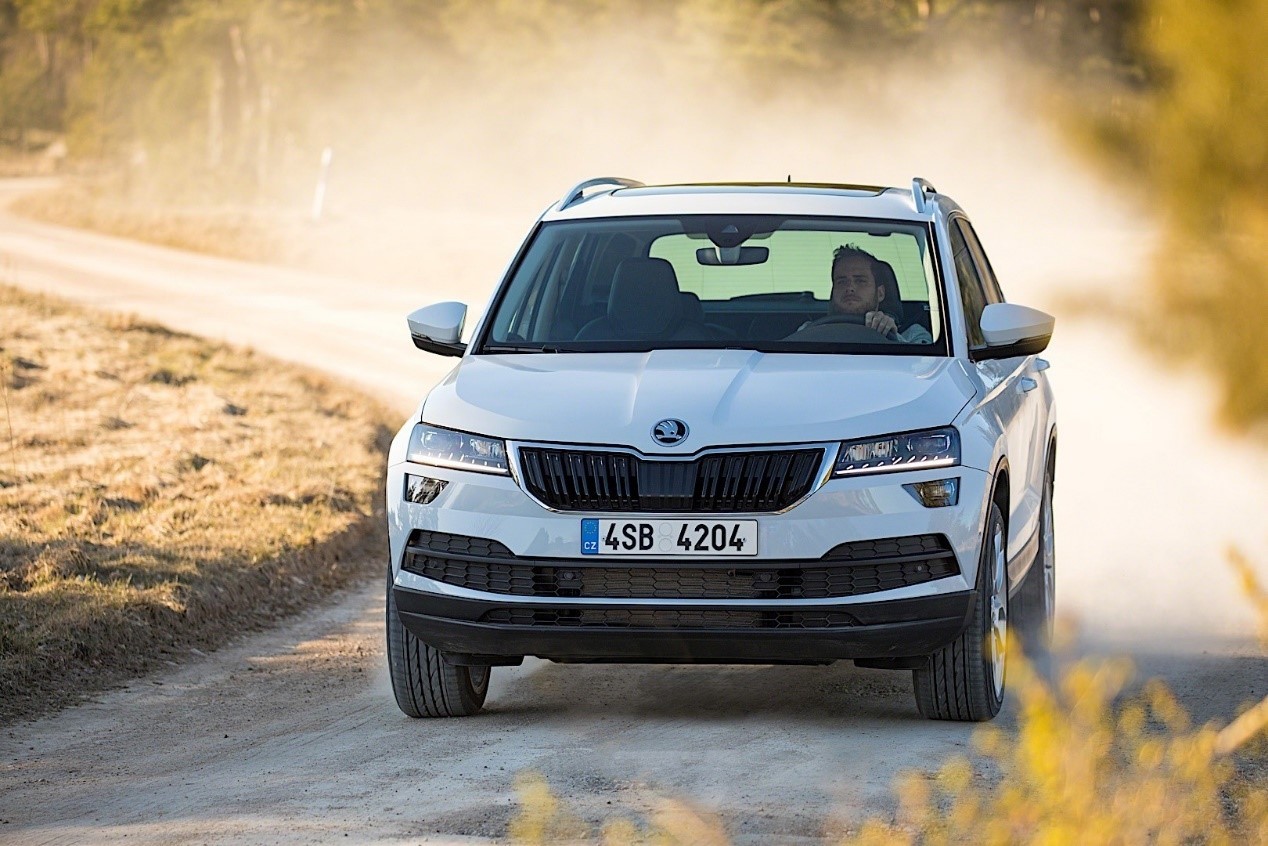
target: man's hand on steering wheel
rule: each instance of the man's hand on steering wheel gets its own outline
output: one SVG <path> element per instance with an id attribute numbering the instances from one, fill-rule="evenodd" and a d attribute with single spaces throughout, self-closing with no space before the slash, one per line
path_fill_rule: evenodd
<path id="1" fill-rule="evenodd" d="M 896 323 L 893 317 L 886 313 L 880 310 L 868 312 L 864 317 L 863 325 L 879 333 L 888 338 L 896 338 L 898 331 Z"/>
<path id="2" fill-rule="evenodd" d="M 841 323 L 862 326 L 880 334 L 887 339 L 898 340 L 896 323 L 888 314 L 878 311 L 873 311 L 866 314 L 840 313 L 832 313 L 821 317 L 803 325 L 801 329 Z"/>

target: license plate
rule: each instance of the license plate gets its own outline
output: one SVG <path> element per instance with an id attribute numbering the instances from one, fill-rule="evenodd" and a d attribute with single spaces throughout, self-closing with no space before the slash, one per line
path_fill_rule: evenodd
<path id="1" fill-rule="evenodd" d="M 581 554 L 589 555 L 687 557 L 692 556 L 713 556 L 740 557 L 755 556 L 758 552 L 757 520 L 656 520 L 582 519 L 581 524 Z"/>

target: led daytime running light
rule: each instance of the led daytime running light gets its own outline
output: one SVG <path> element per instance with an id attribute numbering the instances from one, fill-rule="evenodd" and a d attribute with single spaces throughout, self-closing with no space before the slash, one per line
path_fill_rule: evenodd
<path id="1" fill-rule="evenodd" d="M 504 441 L 419 423 L 412 430 L 407 452 L 407 460 L 424 464 L 490 473 L 509 474 Z"/>
<path id="2" fill-rule="evenodd" d="M 938 429 L 898 434 L 885 437 L 847 441 L 841 443 L 833 475 L 840 476 L 951 466 L 960 464 L 960 441 L 958 432 L 953 426 Z"/>

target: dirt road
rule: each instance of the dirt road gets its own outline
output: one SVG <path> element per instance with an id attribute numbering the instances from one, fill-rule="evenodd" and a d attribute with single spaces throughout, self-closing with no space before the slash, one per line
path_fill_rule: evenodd
<path id="1" fill-rule="evenodd" d="M 382 585 L 377 580 L 279 629 L 140 681 L 55 717 L 0 733 L 0 840 L 7 843 L 311 842 L 346 835 L 356 843 L 396 843 L 501 837 L 514 810 L 511 782 L 520 771 L 540 771 L 579 814 L 593 821 L 646 810 L 661 796 L 680 796 L 718 812 L 741 842 L 814 838 L 891 805 L 889 785 L 902 769 L 931 767 L 967 746 L 970 728 L 919 720 L 912 703 L 909 676 L 837 665 L 827 668 L 577 667 L 536 662 L 496 670 L 486 715 L 463 721 L 409 721 L 391 703 L 382 650 Z M 1210 429 L 1207 388 L 1193 378 L 1163 371 L 1134 352 L 1126 335 L 1112 324 L 1066 322 L 1050 352 L 1060 407 L 1062 443 L 1058 480 L 1059 595 L 1063 614 L 1079 623 L 1083 651 L 1128 649 L 1147 673 L 1165 677 L 1200 720 L 1232 714 L 1238 704 L 1268 694 L 1268 668 L 1249 640 L 1250 614 L 1222 557 L 1227 544 L 1236 543 L 1263 564 L 1268 558 L 1262 515 L 1268 496 L 1268 460 Z M 152 317 L 178 328 L 243 343 L 356 380 L 407 412 L 447 363 L 412 350 L 404 328 L 403 313 L 429 301 L 457 295 L 479 308 L 493 280 L 485 279 L 464 291 L 343 280 L 194 256 L 38 225 L 0 214 L 0 263 L 14 283 Z M 1012 281 L 1009 297 L 1043 307 L 1051 293 L 1039 279 Z M 26 189 L 0 183 L 0 195 Z"/>

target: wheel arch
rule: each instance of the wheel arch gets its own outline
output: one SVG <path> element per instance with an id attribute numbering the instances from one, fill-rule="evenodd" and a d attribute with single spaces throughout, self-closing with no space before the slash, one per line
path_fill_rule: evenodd
<path id="1" fill-rule="evenodd" d="M 1056 472 L 1056 464 L 1058 440 L 1057 426 L 1054 423 L 1049 433 L 1047 450 L 1045 456 L 1045 467 L 1049 469 L 1051 473 L 1053 481 L 1055 482 Z"/>
<path id="2" fill-rule="evenodd" d="M 1009 533 L 1011 529 L 1009 506 L 1012 481 L 1011 470 L 1006 457 L 1001 457 L 996 464 L 992 479 L 992 487 L 988 502 L 998 505 L 1004 524 L 1006 578 L 1010 595 L 1015 592 L 1025 575 L 1025 570 L 1015 572 L 1014 562 L 1008 553 Z M 981 534 L 985 538 L 987 514 L 983 514 Z"/>
<path id="3" fill-rule="evenodd" d="M 992 479 L 992 488 L 990 501 L 999 505 L 1007 528 L 1009 521 L 1009 511 L 1011 488 L 1010 468 L 1006 457 L 1001 457 L 996 464 Z"/>

